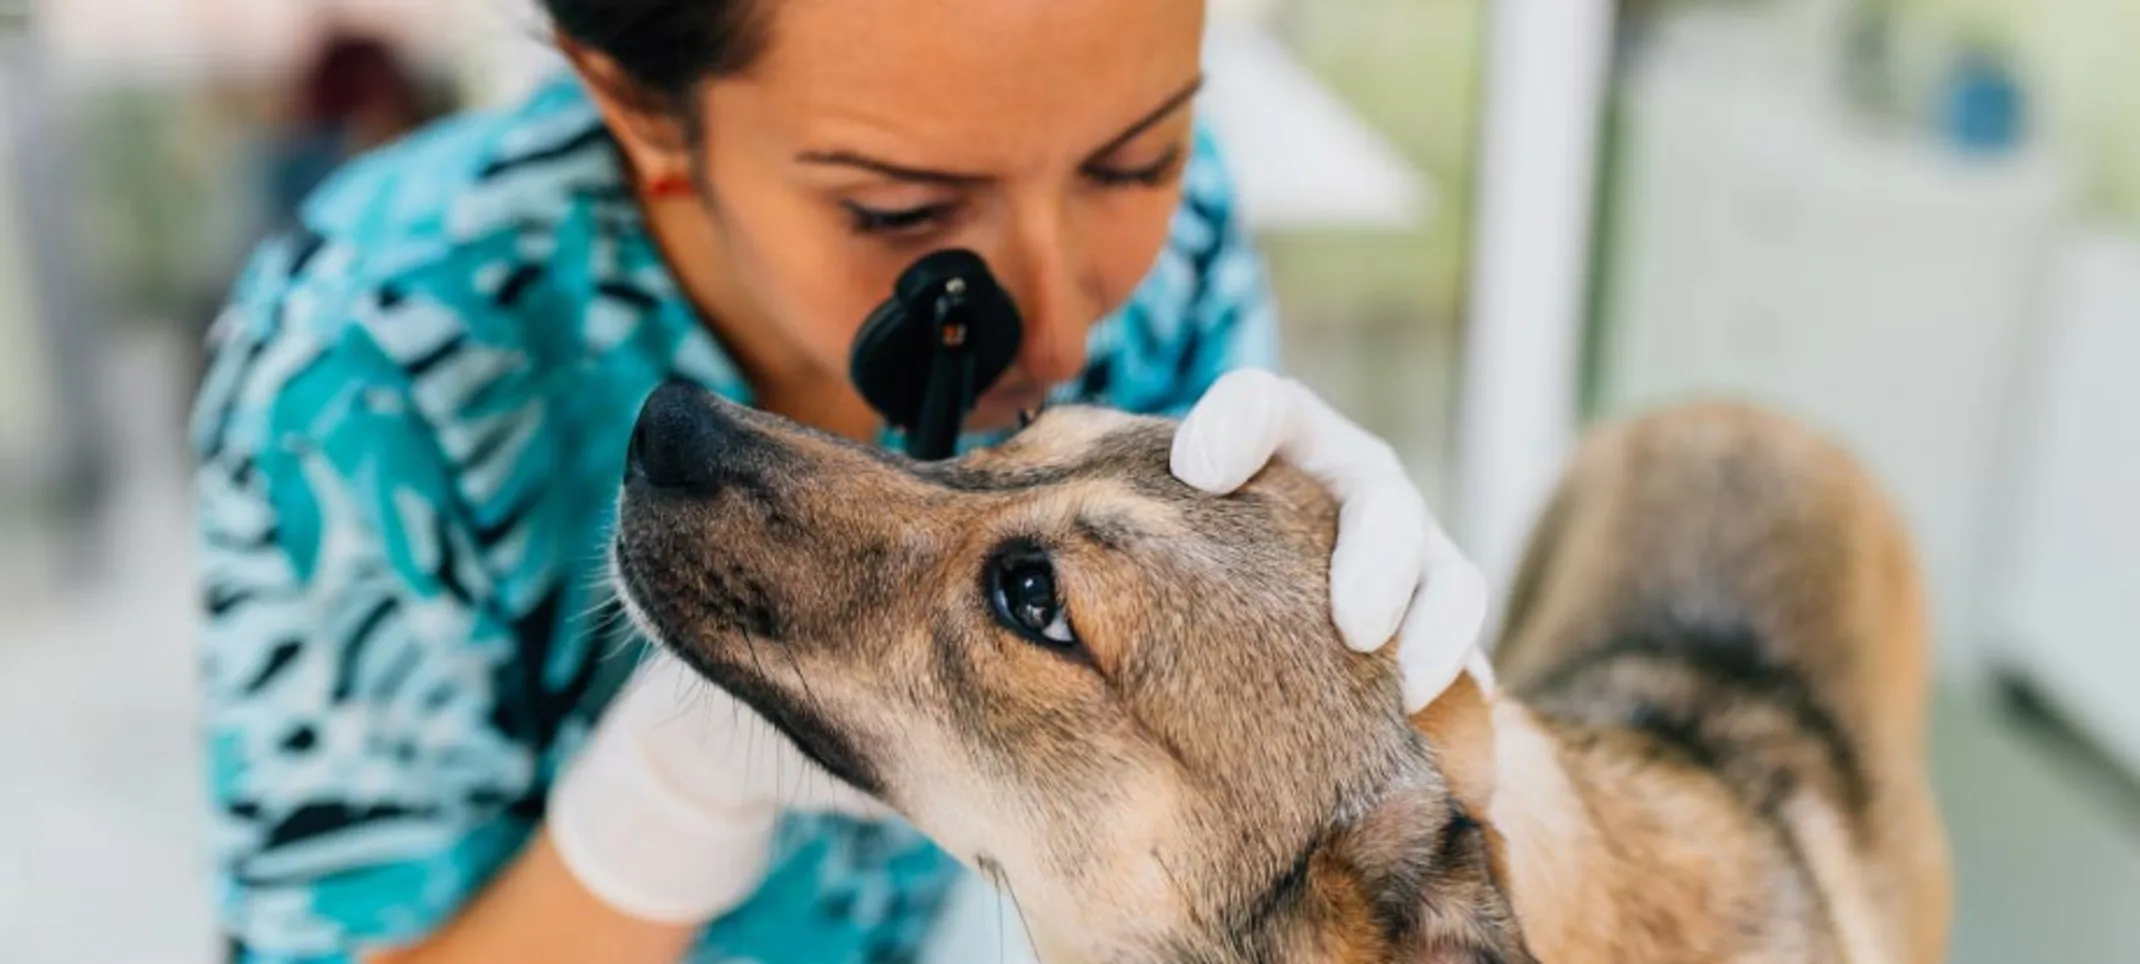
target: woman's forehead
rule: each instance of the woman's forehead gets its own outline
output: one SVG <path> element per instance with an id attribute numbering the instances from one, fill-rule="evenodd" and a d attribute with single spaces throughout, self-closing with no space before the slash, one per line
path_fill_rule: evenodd
<path id="1" fill-rule="evenodd" d="M 726 100 L 758 99 L 751 113 L 801 150 L 901 154 L 891 160 L 910 165 L 984 164 L 995 158 L 1018 160 L 1041 154 L 1099 150 L 1199 76 L 1202 0 L 796 0 L 766 0 L 773 4 L 765 53 Z"/>

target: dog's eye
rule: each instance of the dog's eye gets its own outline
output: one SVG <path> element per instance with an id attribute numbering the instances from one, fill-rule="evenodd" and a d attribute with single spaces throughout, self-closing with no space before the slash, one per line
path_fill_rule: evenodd
<path id="1" fill-rule="evenodd" d="M 999 555 L 990 569 L 989 592 L 991 606 L 997 619 L 1008 628 L 1035 643 L 1056 648 L 1071 648 L 1078 644 L 1059 595 L 1053 568 L 1044 554 L 1033 548 L 1020 548 Z"/>

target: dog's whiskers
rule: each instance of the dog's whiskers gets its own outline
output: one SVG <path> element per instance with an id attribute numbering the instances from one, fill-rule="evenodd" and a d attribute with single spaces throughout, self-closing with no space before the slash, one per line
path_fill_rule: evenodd
<path id="1" fill-rule="evenodd" d="M 596 658 L 605 660 L 620 657 L 638 640 L 629 614 L 620 600 L 611 599 L 590 608 L 579 620 L 586 625 L 585 632 L 603 647 Z"/>
<path id="2" fill-rule="evenodd" d="M 988 857 L 978 857 L 975 864 L 982 872 L 1007 898 L 1016 912 L 1029 947 L 1037 953 L 1034 934 L 1023 906 L 1000 864 Z M 1007 933 L 1002 916 L 1000 902 L 998 907 L 999 929 L 999 957 L 1004 956 L 1004 951 L 1007 946 Z"/>
<path id="3" fill-rule="evenodd" d="M 605 660 L 622 658 L 632 652 L 638 645 L 640 641 L 632 627 L 625 625 L 620 632 L 618 626 L 604 627 L 603 633 L 609 636 L 605 649 L 598 658 Z"/>
<path id="4" fill-rule="evenodd" d="M 745 647 L 753 664 L 761 678 L 770 678 L 763 664 L 759 651 L 759 646 L 755 636 L 747 632 L 743 632 Z M 777 755 L 774 776 L 774 785 L 775 797 L 785 804 L 792 804 L 796 798 L 789 794 L 785 786 L 785 774 Z M 755 754 L 755 746 L 751 752 Z"/>
<path id="5" fill-rule="evenodd" d="M 796 679 L 804 694 L 804 698 L 811 711 L 820 718 L 825 718 L 826 709 L 815 695 L 808 682 L 807 675 L 803 673 L 799 663 L 789 649 L 783 647 L 777 649 L 786 659 Z M 811 774 L 807 769 L 800 779 L 808 779 Z"/>

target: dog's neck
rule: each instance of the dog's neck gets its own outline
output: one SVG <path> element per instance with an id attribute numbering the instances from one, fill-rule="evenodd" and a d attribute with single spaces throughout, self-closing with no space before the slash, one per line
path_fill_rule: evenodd
<path id="1" fill-rule="evenodd" d="M 1596 815 L 1584 805 L 1563 762 L 1558 743 L 1523 705 L 1502 699 L 1492 709 L 1496 776 L 1489 816 L 1503 843 L 1508 889 L 1532 952 L 1540 959 L 1563 964 L 1578 964 L 1594 958 L 1585 948 L 1599 948 L 1604 942 L 1582 940 L 1583 935 L 1614 934 L 1618 927 L 1616 903 L 1581 891 L 1601 878 L 1609 854 Z"/>
<path id="2" fill-rule="evenodd" d="M 1653 960 L 1686 955 L 1686 941 L 1718 907 L 1771 897 L 1781 883 L 1747 869 L 1760 860 L 1760 847 L 1746 847 L 1745 834 L 1719 814 L 1732 806 L 1658 781 L 1667 771 L 1631 766 L 1624 754 L 1594 754 L 1520 704 L 1502 700 L 1492 711 L 1497 777 L 1488 814 L 1502 841 L 1507 890 L 1532 954 L 1555 964 L 1595 964 Z M 1809 847 L 1804 858 L 1817 866 L 1843 847 Z M 1859 953 L 1848 960 L 1878 960 L 1877 953 Z"/>

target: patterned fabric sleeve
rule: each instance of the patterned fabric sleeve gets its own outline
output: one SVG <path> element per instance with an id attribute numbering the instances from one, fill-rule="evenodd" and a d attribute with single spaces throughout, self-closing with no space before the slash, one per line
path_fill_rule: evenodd
<path id="1" fill-rule="evenodd" d="M 1222 373 L 1241 367 L 1276 368 L 1279 363 L 1277 314 L 1264 264 L 1239 209 L 1231 176 L 1210 132 L 1200 129 L 1184 186 L 1184 198 L 1160 260 L 1131 303 L 1095 333 L 1094 360 L 1076 394 L 1145 414 L 1184 415 Z"/>
<path id="2" fill-rule="evenodd" d="M 205 642 L 203 667 L 218 908 L 238 961 L 346 961 L 363 948 L 415 941 L 438 927 L 520 847 L 534 821 L 528 800 L 537 778 L 535 750 L 507 735 L 516 628 L 483 602 L 492 596 L 432 433 L 412 403 L 405 371 L 360 325 L 309 325 L 292 317 L 338 309 L 344 294 L 299 281 L 306 260 L 338 256 L 315 238 L 297 238 L 268 246 L 218 328 L 217 357 L 198 404 L 194 433 Z"/>
<path id="3" fill-rule="evenodd" d="M 1209 252 L 1204 256 L 1201 283 L 1188 308 L 1193 327 L 1201 333 L 1195 362 L 1189 368 L 1186 390 L 1197 398 L 1223 373 L 1241 367 L 1277 368 L 1281 365 L 1277 308 L 1264 261 L 1239 204 L 1233 180 L 1208 131 L 1200 137 L 1199 147 L 1207 159 L 1186 191 L 1185 206 L 1200 210 L 1209 229 Z M 1185 407 L 1169 414 L 1185 414 Z"/>

